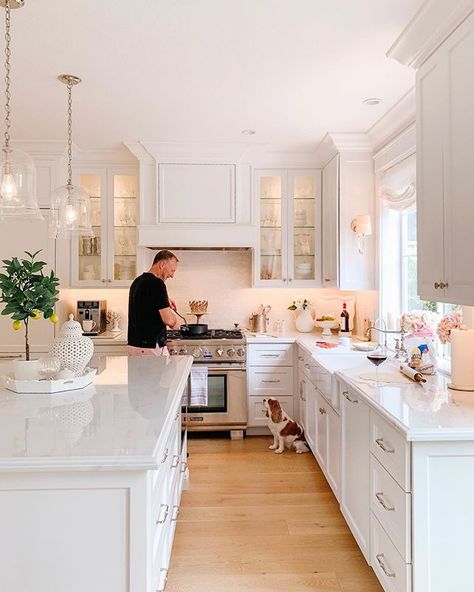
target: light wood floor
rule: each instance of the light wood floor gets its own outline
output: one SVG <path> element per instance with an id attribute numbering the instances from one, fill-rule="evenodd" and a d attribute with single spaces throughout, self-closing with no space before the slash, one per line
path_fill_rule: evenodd
<path id="1" fill-rule="evenodd" d="M 339 506 L 313 456 L 286 451 L 279 456 L 268 449 L 270 437 L 250 437 L 240 441 L 217 439 L 189 440 L 190 489 L 183 493 L 168 579 L 167 592 L 309 592 L 380 592 L 382 588 L 360 552 L 339 510 Z"/>

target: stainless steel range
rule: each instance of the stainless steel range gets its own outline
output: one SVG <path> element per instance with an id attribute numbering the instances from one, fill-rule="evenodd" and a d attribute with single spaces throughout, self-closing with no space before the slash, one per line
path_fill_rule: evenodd
<path id="1" fill-rule="evenodd" d="M 246 339 L 240 330 L 210 330 L 206 334 L 193 338 L 187 336 L 183 338 L 180 331 L 168 331 L 167 345 L 171 355 L 192 355 L 196 366 L 206 365 L 208 373 L 208 406 L 188 406 L 186 416 L 186 424 L 189 431 L 202 431 L 229 430 L 232 438 L 243 438 L 243 431 L 247 426 L 246 346 Z"/>

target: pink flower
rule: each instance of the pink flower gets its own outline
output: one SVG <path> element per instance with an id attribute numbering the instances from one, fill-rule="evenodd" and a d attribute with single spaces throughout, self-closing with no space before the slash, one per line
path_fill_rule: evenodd
<path id="1" fill-rule="evenodd" d="M 429 337 L 433 337 L 436 326 L 439 320 L 439 314 L 428 311 L 418 310 L 414 310 L 409 313 L 404 313 L 400 319 L 400 324 L 404 331 L 413 335 Z"/>
<path id="2" fill-rule="evenodd" d="M 452 329 L 456 329 L 461 328 L 462 322 L 462 315 L 461 311 L 456 311 L 447 314 L 443 317 L 438 325 L 437 334 L 439 338 L 441 343 L 444 344 L 451 341 L 451 333 Z"/>

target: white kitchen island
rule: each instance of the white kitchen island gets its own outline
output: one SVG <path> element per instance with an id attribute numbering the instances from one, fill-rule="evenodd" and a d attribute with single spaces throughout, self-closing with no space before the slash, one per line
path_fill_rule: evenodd
<path id="1" fill-rule="evenodd" d="M 99 370 L 93 384 L 84 389 L 55 395 L 19 395 L 0 388 L 0 591 L 16 592 L 155 592 L 164 588 L 182 487 L 187 475 L 186 442 L 181 430 L 181 400 L 193 359 L 187 356 L 169 358 L 116 356 L 96 359 Z"/>

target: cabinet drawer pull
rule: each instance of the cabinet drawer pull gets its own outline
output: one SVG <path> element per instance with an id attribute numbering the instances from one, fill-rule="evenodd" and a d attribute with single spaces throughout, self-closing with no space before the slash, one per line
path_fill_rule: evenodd
<path id="1" fill-rule="evenodd" d="M 301 361 L 305 360 L 304 359 L 304 357 L 302 356 L 298 356 L 298 360 Z"/>
<path id="2" fill-rule="evenodd" d="M 161 460 L 161 464 L 163 464 L 166 460 L 168 456 L 169 452 L 169 450 L 167 447 L 164 452 Z"/>
<path id="3" fill-rule="evenodd" d="M 444 288 L 448 288 L 448 284 L 447 281 L 444 285 Z"/>
<path id="4" fill-rule="evenodd" d="M 384 555 L 385 554 L 381 553 L 376 555 L 376 558 L 379 565 L 383 571 L 387 576 L 392 578 L 396 577 L 396 573 L 394 572 L 389 571 L 382 560 L 383 557 L 384 559 Z"/>
<path id="5" fill-rule="evenodd" d="M 434 284 L 434 288 L 437 289 L 441 287 L 441 284 L 439 282 L 435 282 Z"/>
<path id="6" fill-rule="evenodd" d="M 263 380 L 260 382 L 265 383 L 279 383 L 282 381 L 278 379 L 274 380 Z"/>
<path id="7" fill-rule="evenodd" d="M 169 505 L 167 504 L 160 504 L 160 510 L 159 515 L 156 521 L 156 525 L 165 523 L 168 516 L 169 510 Z M 164 509 L 163 516 L 162 514 L 162 510 Z"/>
<path id="8" fill-rule="evenodd" d="M 176 468 L 178 466 L 179 462 L 179 455 L 173 455 L 173 459 L 171 464 L 171 468 Z"/>
<path id="9" fill-rule="evenodd" d="M 376 443 L 384 452 L 389 453 L 395 453 L 395 449 L 391 448 L 387 448 L 385 445 L 383 438 L 377 438 L 375 441 Z"/>
<path id="10" fill-rule="evenodd" d="M 359 401 L 355 399 L 351 399 L 349 395 L 348 391 L 343 391 L 342 394 L 346 400 L 347 400 L 351 403 L 357 404 L 358 402 Z"/>
<path id="11" fill-rule="evenodd" d="M 166 568 L 161 568 L 160 571 L 160 577 L 162 573 L 164 573 L 164 577 L 162 585 L 160 585 L 160 587 L 156 589 L 156 592 L 164 592 L 166 587 L 168 575 L 168 569 Z M 161 576 L 160 579 L 161 581 Z"/>
<path id="12" fill-rule="evenodd" d="M 321 407 L 319 408 L 319 412 L 322 416 L 323 415 L 327 413 L 325 409 Z"/>
<path id="13" fill-rule="evenodd" d="M 261 357 L 271 358 L 275 358 L 279 357 L 279 354 L 261 354 Z"/>
<path id="14" fill-rule="evenodd" d="M 325 282 L 329 282 L 332 280 L 329 278 L 325 278 L 324 280 Z"/>
<path id="15" fill-rule="evenodd" d="M 173 508 L 173 514 L 171 518 L 171 521 L 177 521 L 179 514 L 179 507 L 178 505 L 174 505 Z"/>
<path id="16" fill-rule="evenodd" d="M 310 369 L 312 367 L 307 363 L 304 364 L 304 365 L 306 369 Z"/>
<path id="17" fill-rule="evenodd" d="M 375 496 L 382 507 L 387 511 L 395 511 L 395 507 L 387 505 L 384 500 L 383 496 L 383 492 L 377 492 L 375 495 Z"/>
<path id="18" fill-rule="evenodd" d="M 187 465 L 188 466 L 186 461 L 182 461 L 181 466 L 181 473 L 185 473 L 187 469 Z"/>

